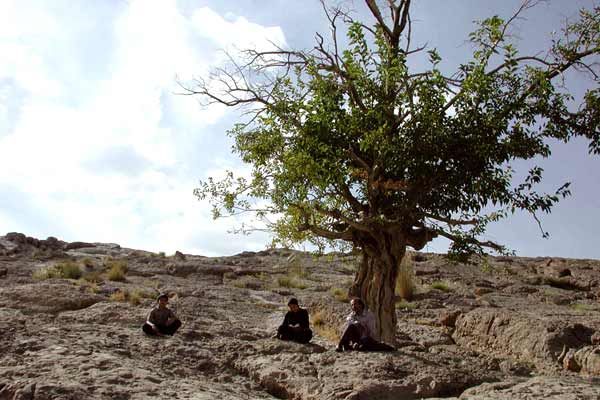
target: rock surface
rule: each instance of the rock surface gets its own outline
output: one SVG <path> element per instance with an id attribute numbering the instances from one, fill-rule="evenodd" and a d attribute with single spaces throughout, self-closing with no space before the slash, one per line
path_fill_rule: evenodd
<path id="1" fill-rule="evenodd" d="M 420 253 L 413 256 L 417 288 L 414 300 L 398 302 L 397 351 L 390 353 L 334 352 L 339 326 L 349 308 L 345 294 L 352 280 L 358 261 L 353 255 L 333 254 L 317 257 L 301 252 L 277 249 L 213 258 L 179 253 L 169 256 L 124 248 L 116 244 L 64 242 L 52 237 L 41 241 L 15 232 L 0 238 L 0 399 L 146 399 L 150 398 L 209 399 L 413 399 L 430 398 L 481 399 L 600 399 L 600 261 L 509 257 L 474 260 L 476 264 L 454 265 L 438 254 Z M 309 346 L 280 341 L 271 337 L 286 311 L 287 298 L 295 295 L 309 310 L 315 335 Z M 140 328 L 160 291 L 171 294 L 170 304 L 184 324 L 175 337 L 145 337 Z M 83 275 L 80 279 L 55 278 L 40 279 L 39 271 L 64 263 L 76 264 Z M 115 265 L 120 265 L 125 275 L 113 281 L 108 278 Z"/>

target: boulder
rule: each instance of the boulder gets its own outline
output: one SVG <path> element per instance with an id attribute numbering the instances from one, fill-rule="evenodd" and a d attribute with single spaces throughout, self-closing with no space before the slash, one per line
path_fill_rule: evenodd
<path id="1" fill-rule="evenodd" d="M 581 324 L 557 319 L 552 319 L 525 313 L 511 312 L 501 309 L 480 308 L 459 316 L 456 322 L 456 328 L 452 337 L 456 343 L 481 352 L 494 354 L 506 357 L 513 357 L 519 360 L 532 363 L 540 367 L 555 365 L 564 349 L 577 349 L 590 345 L 594 329 Z"/>

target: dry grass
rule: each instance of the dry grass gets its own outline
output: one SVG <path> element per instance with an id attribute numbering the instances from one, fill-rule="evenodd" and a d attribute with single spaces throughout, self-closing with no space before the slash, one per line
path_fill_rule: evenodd
<path id="1" fill-rule="evenodd" d="M 138 289 L 131 291 L 126 290 L 128 289 L 120 289 L 112 294 L 109 298 L 110 301 L 123 302 L 128 302 L 132 305 L 136 306 L 142 303 L 142 300 L 146 298 L 152 298 L 153 295 L 145 291 Z"/>
<path id="2" fill-rule="evenodd" d="M 95 263 L 93 259 L 89 257 L 86 257 L 81 260 L 82 267 L 83 266 L 87 268 L 91 268 L 95 267 Z"/>
<path id="3" fill-rule="evenodd" d="M 128 300 L 129 294 L 127 290 L 118 290 L 110 295 L 109 300 L 112 301 L 120 302 L 124 302 Z"/>
<path id="4" fill-rule="evenodd" d="M 102 279 L 102 274 L 98 271 L 90 271 L 92 272 L 84 273 L 83 275 L 83 279 L 88 282 L 93 283 L 100 283 L 104 281 L 103 277 Z"/>
<path id="5" fill-rule="evenodd" d="M 109 280 L 114 281 L 124 281 L 128 270 L 127 262 L 123 260 L 108 260 L 105 265 L 108 270 L 107 276 Z"/>
<path id="6" fill-rule="evenodd" d="M 291 276 L 287 275 L 285 276 L 281 276 L 277 278 L 277 285 L 281 287 L 290 288 L 294 288 L 303 289 L 307 288 L 307 285 L 299 280 L 294 276 Z"/>
<path id="7" fill-rule="evenodd" d="M 341 288 L 331 288 L 331 293 L 336 300 L 344 303 L 348 303 L 350 300 L 348 294 L 348 290 L 345 290 Z"/>
<path id="8" fill-rule="evenodd" d="M 73 261 L 68 260 L 56 264 L 52 266 L 35 271 L 32 276 L 34 280 L 44 280 L 53 278 L 74 279 L 78 279 L 82 277 L 82 272 L 78 264 Z"/>
<path id="9" fill-rule="evenodd" d="M 340 332 L 338 331 L 338 327 L 334 326 L 331 322 L 333 320 L 329 314 L 329 313 L 323 310 L 318 310 L 311 314 L 311 320 L 313 328 L 316 334 L 330 341 L 335 343 L 339 341 L 340 336 Z"/>
<path id="10" fill-rule="evenodd" d="M 408 310 L 412 310 L 418 307 L 417 306 L 415 303 L 413 303 L 409 302 L 403 299 L 397 302 L 396 303 L 396 307 L 401 309 Z"/>
<path id="11" fill-rule="evenodd" d="M 444 281 L 436 281 L 431 283 L 430 287 L 433 289 L 442 290 L 440 291 L 448 292 L 452 291 L 452 289 L 448 283 Z"/>
<path id="12" fill-rule="evenodd" d="M 414 275 L 414 269 L 413 254 L 407 251 L 401 262 L 395 288 L 396 294 L 406 301 L 410 301 L 413 297 L 415 292 Z"/>

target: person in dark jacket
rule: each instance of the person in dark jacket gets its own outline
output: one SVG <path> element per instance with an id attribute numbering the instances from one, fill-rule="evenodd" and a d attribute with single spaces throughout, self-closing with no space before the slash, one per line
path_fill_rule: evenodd
<path id="1" fill-rule="evenodd" d="M 167 307 L 169 298 L 167 294 L 160 294 L 157 299 L 158 306 L 153 309 L 148 316 L 146 323 L 143 325 L 142 329 L 146 334 L 155 336 L 172 335 L 178 330 L 182 323 L 176 316 L 171 309 Z"/>
<path id="2" fill-rule="evenodd" d="M 309 316 L 307 310 L 299 307 L 297 299 L 293 298 L 288 301 L 289 312 L 286 313 L 284 320 L 281 326 L 279 326 L 276 337 L 282 340 L 289 340 L 304 344 L 309 342 L 312 337 L 312 332 L 309 327 Z"/>

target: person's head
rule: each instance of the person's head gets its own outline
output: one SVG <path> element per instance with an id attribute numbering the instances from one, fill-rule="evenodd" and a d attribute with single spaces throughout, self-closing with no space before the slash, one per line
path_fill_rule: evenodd
<path id="1" fill-rule="evenodd" d="M 168 295 L 169 294 L 163 293 L 159 295 L 157 299 L 157 304 L 158 302 L 159 307 L 163 308 L 167 306 L 169 298 Z"/>
<path id="2" fill-rule="evenodd" d="M 364 310 L 365 306 L 365 305 L 362 299 L 358 298 L 353 298 L 351 301 L 351 307 L 353 311 L 359 314 Z"/>
<path id="3" fill-rule="evenodd" d="M 291 312 L 297 312 L 299 309 L 298 300 L 295 298 L 291 298 L 288 303 L 288 306 Z"/>

